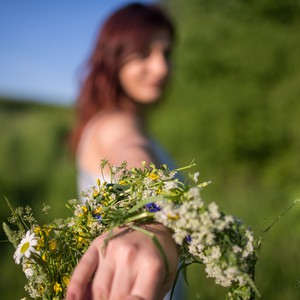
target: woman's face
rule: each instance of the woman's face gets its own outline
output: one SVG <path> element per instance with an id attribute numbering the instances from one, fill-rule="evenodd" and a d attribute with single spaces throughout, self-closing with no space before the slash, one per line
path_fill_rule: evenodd
<path id="1" fill-rule="evenodd" d="M 170 72 L 170 63 L 169 59 L 171 44 L 171 40 L 169 34 L 165 31 L 158 31 L 150 41 L 148 46 L 142 51 L 133 53 L 126 58 L 119 72 L 119 80 L 125 94 L 129 99 L 139 103 L 149 104 L 158 100 L 162 93 Z"/>

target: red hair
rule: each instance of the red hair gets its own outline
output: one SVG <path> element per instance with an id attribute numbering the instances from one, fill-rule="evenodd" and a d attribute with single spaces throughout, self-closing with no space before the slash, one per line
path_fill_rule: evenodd
<path id="1" fill-rule="evenodd" d="M 72 149 L 76 151 L 84 127 L 91 118 L 100 111 L 104 109 L 119 107 L 120 96 L 121 90 L 118 77 L 119 69 L 121 64 L 128 55 L 134 52 L 144 50 L 153 34 L 159 30 L 165 29 L 169 34 L 172 41 L 174 38 L 174 28 L 172 23 L 166 14 L 157 5 L 137 4 L 130 4 L 111 15 L 104 24 L 100 32 L 94 49 L 86 65 L 86 76 L 83 82 L 76 107 L 77 113 L 77 125 L 74 130 L 71 140 Z"/>

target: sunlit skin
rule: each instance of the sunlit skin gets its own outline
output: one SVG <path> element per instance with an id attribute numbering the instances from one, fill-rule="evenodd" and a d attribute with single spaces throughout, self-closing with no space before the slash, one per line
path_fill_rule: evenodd
<path id="1" fill-rule="evenodd" d="M 119 77 L 120 83 L 125 93 L 125 99 L 144 104 L 147 104 L 155 102 L 160 99 L 170 73 L 170 58 L 171 42 L 167 32 L 161 31 L 156 33 L 150 41 L 148 46 L 144 49 L 142 51 L 133 53 L 126 58 L 124 63 L 123 63 L 119 73 Z"/>

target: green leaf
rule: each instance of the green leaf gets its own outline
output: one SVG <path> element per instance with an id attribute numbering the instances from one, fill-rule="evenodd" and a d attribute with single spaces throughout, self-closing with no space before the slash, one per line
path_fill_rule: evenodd
<path id="1" fill-rule="evenodd" d="M 3 229 L 5 233 L 8 238 L 9 242 L 11 242 L 16 249 L 18 245 L 18 240 L 11 229 L 10 228 L 4 221 L 3 224 Z"/>

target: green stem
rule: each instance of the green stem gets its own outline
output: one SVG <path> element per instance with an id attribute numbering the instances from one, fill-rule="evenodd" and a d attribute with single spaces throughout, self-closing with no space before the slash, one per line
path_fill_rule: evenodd
<path id="1" fill-rule="evenodd" d="M 132 222 L 146 218 L 153 218 L 155 214 L 155 213 L 148 212 L 144 212 L 140 214 L 132 217 L 127 218 L 124 223 L 128 223 Z"/>
<path id="2" fill-rule="evenodd" d="M 190 164 L 184 167 L 178 168 L 174 170 L 179 171 L 181 171 L 192 168 L 193 167 L 197 165 L 194 163 L 194 159 Z"/>
<path id="3" fill-rule="evenodd" d="M 282 217 L 294 206 L 299 202 L 300 204 L 300 199 L 297 199 L 282 213 L 268 226 L 263 230 L 261 235 L 263 236 L 265 234 L 276 224 L 274 223 L 277 223 L 281 218 Z"/>
<path id="4" fill-rule="evenodd" d="M 16 213 L 9 201 L 4 194 L 3 196 L 5 199 L 8 206 L 11 211 L 13 216 L 18 220 L 16 225 L 18 226 L 21 231 L 26 231 L 26 228 L 28 231 L 28 228 L 19 214 L 16 214 Z"/>

